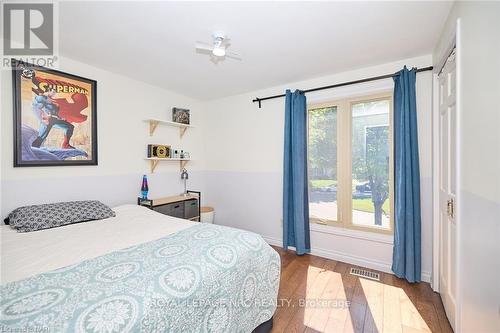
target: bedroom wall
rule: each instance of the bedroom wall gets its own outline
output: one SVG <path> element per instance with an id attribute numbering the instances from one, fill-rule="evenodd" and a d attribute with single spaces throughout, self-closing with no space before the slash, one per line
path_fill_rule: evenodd
<path id="1" fill-rule="evenodd" d="M 14 208 L 22 205 L 69 200 L 98 199 L 110 205 L 134 203 L 139 193 L 142 174 L 149 174 L 149 163 L 144 160 L 147 143 L 159 143 L 170 144 L 174 147 L 181 147 L 190 152 L 193 159 L 187 166 L 190 173 L 189 188 L 202 190 L 203 151 L 201 144 L 202 130 L 200 114 L 202 105 L 190 98 L 123 76 L 70 59 L 61 57 L 59 70 L 97 80 L 98 166 L 43 167 L 13 168 L 13 144 L 12 87 L 11 71 L 1 70 L 1 115 L 0 119 L 1 141 L 1 185 L 0 212 L 2 219 Z M 151 197 L 155 197 L 180 193 L 183 189 L 181 181 L 178 162 L 161 162 L 149 180 Z M 191 108 L 192 122 L 196 127 L 187 131 L 181 143 L 178 129 L 159 125 L 153 137 L 149 137 L 148 124 L 141 120 L 148 118 L 170 119 L 172 106 Z"/>
<path id="2" fill-rule="evenodd" d="M 395 72 L 401 69 L 404 65 L 422 67 L 432 64 L 431 55 L 419 57 L 294 83 L 212 101 L 205 105 L 204 119 L 205 133 L 207 202 L 215 207 L 217 223 L 250 230 L 262 234 L 270 243 L 282 245 L 282 178 L 284 99 L 264 101 L 260 110 L 256 103 L 251 102 L 252 98 L 283 93 L 286 88 L 301 89 L 331 84 Z M 390 271 L 392 259 L 392 236 L 347 230 L 312 224 L 312 253 L 385 271 Z M 421 177 L 423 278 L 429 281 L 432 265 L 432 155 L 431 136 L 432 72 L 424 72 L 417 75 L 417 97 Z M 334 98 L 393 89 L 392 79 L 309 94 L 308 102 L 317 102 Z"/>
<path id="3" fill-rule="evenodd" d="M 459 159 L 458 164 L 457 241 L 458 259 L 457 290 L 457 332 L 500 332 L 500 290 L 498 281 L 500 281 L 500 231 L 499 227 L 500 205 L 500 178 L 498 174 L 500 167 L 500 134 L 498 129 L 500 124 L 500 103 L 498 98 L 500 93 L 500 81 L 498 77 L 500 68 L 500 2 L 455 2 L 444 29 L 439 42 L 434 51 L 434 59 L 436 63 L 442 59 L 455 33 L 459 21 L 460 30 L 457 36 L 458 52 L 457 58 L 458 98 L 459 109 L 458 122 Z"/>

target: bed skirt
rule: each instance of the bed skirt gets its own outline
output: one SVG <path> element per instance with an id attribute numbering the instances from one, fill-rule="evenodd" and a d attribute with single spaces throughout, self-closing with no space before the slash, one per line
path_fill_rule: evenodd
<path id="1" fill-rule="evenodd" d="M 265 322 L 264 322 L 257 327 L 251 332 L 253 333 L 267 333 L 271 331 L 273 326 L 273 317 L 270 318 L 270 319 Z"/>

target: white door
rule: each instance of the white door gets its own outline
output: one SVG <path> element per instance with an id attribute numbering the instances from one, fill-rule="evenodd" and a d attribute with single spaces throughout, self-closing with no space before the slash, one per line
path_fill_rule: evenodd
<path id="1" fill-rule="evenodd" d="M 456 157 L 456 121 L 457 117 L 456 110 L 456 74 L 455 51 L 453 51 L 438 77 L 439 81 L 439 164 L 440 180 L 439 189 L 440 241 L 440 294 L 451 326 L 455 329 L 456 312 L 457 264 L 456 219 L 455 221 L 456 203 L 456 166 L 457 162 Z"/>

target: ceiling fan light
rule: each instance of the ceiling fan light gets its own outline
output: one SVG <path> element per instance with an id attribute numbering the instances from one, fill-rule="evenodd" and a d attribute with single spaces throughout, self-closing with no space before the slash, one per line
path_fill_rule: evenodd
<path id="1" fill-rule="evenodd" d="M 212 52 L 214 56 L 222 57 L 226 55 L 226 52 L 224 48 L 220 47 L 215 47 Z"/>

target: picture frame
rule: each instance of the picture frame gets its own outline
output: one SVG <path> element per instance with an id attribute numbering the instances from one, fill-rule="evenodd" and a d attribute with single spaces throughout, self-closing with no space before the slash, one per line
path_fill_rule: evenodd
<path id="1" fill-rule="evenodd" d="M 12 66 L 13 98 L 13 137 L 14 167 L 65 166 L 88 165 L 98 165 L 97 106 L 97 81 L 83 77 L 17 60 L 11 58 Z"/>
<path id="2" fill-rule="evenodd" d="M 189 125 L 190 123 L 190 110 L 181 108 L 174 107 L 172 110 L 172 121 L 178 123 Z"/>

